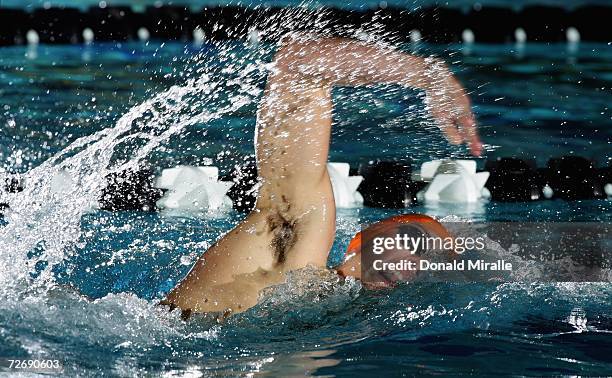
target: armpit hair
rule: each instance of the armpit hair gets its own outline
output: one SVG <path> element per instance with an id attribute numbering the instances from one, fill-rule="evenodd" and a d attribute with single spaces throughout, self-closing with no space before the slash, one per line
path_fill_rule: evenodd
<path id="1" fill-rule="evenodd" d="M 277 264 L 282 264 L 286 261 L 287 255 L 290 250 L 295 244 L 297 242 L 298 236 L 296 230 L 296 221 L 289 219 L 279 212 L 271 215 L 267 218 L 269 232 L 273 234 L 271 245 L 274 255 Z"/>

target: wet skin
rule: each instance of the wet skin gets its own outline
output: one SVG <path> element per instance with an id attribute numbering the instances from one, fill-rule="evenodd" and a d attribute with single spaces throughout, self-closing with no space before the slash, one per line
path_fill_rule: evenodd
<path id="1" fill-rule="evenodd" d="M 255 209 L 235 228 L 225 235 L 200 258 L 190 272 L 168 295 L 162 303 L 181 308 L 186 314 L 204 312 L 242 312 L 257 304 L 260 293 L 264 288 L 284 282 L 286 272 L 310 266 L 324 269 L 335 234 L 335 206 L 331 184 L 326 165 L 328 156 L 333 108 L 331 90 L 334 85 L 355 86 L 388 83 L 423 89 L 433 117 L 452 144 L 467 143 L 474 155 L 479 155 L 482 147 L 477 133 L 468 95 L 441 61 L 417 57 L 387 48 L 346 39 L 317 37 L 309 35 L 295 35 L 284 38 L 274 60 L 274 68 L 269 76 L 265 93 L 258 110 L 256 137 L 256 149 L 260 186 Z M 341 265 L 338 270 L 346 276 L 352 273 Z"/>

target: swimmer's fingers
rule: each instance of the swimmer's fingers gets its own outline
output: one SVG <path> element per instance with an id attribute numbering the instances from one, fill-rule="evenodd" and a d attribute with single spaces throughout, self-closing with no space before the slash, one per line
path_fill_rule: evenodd
<path id="1" fill-rule="evenodd" d="M 444 134 L 447 140 L 452 144 L 457 145 L 462 143 L 463 139 L 453 119 L 449 117 L 447 113 L 446 114 L 440 111 L 433 111 L 433 116 L 437 122 L 439 127 Z"/>
<path id="2" fill-rule="evenodd" d="M 454 108 L 454 123 L 461 137 L 461 140 L 467 144 L 472 155 L 476 156 L 480 156 L 482 149 L 482 145 L 478 133 L 475 118 L 471 108 L 471 101 L 465 89 L 454 77 L 451 77 L 449 86 Z"/>
<path id="3" fill-rule="evenodd" d="M 442 123 L 440 127 L 444 134 L 451 144 L 458 145 L 462 143 L 463 139 L 459 131 L 455 125 L 451 120 L 447 120 Z"/>
<path id="4" fill-rule="evenodd" d="M 476 123 L 473 115 L 470 112 L 470 114 L 453 119 L 438 115 L 437 120 L 440 128 L 448 140 L 451 144 L 458 145 L 465 142 L 468 146 L 472 155 L 475 156 L 480 156 L 482 152 L 482 144 L 476 127 Z"/>
<path id="5" fill-rule="evenodd" d="M 441 90 L 434 87 L 428 91 L 426 102 L 434 118 L 450 143 L 457 145 L 465 142 L 469 146 L 471 154 L 475 156 L 480 156 L 482 149 L 482 144 L 478 135 L 475 118 L 471 110 L 471 106 L 469 97 L 464 89 L 451 74 L 445 83 L 441 85 Z"/>
<path id="6" fill-rule="evenodd" d="M 461 139 L 467 143 L 469 147 L 470 151 L 473 156 L 480 156 L 482 152 L 482 143 L 479 136 L 474 115 L 469 110 L 465 115 L 461 116 L 457 119 L 457 123 L 458 129 L 461 135 Z"/>

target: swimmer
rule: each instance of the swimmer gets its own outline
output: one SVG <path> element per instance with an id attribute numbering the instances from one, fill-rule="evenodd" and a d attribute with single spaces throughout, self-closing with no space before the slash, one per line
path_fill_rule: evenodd
<path id="1" fill-rule="evenodd" d="M 349 39 L 321 37 L 303 34 L 284 37 L 275 56 L 263 98 L 257 111 L 256 152 L 260 185 L 255 208 L 239 225 L 226 234 L 201 256 L 187 276 L 171 291 L 162 303 L 182 309 L 184 314 L 214 312 L 229 314 L 244 311 L 256 305 L 262 289 L 284 282 L 286 273 L 309 266 L 325 269 L 327 260 L 335 235 L 335 204 L 327 165 L 333 106 L 331 92 L 333 86 L 359 86 L 381 84 L 394 84 L 423 90 L 432 116 L 452 144 L 467 143 L 473 155 L 480 155 L 482 147 L 477 131 L 468 96 L 460 84 L 441 61 L 430 58 L 422 58 L 388 48 Z"/>

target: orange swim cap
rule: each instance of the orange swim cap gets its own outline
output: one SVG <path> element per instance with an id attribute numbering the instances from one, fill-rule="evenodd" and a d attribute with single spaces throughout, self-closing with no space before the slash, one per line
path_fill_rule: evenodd
<path id="1" fill-rule="evenodd" d="M 375 237 L 387 235 L 398 235 L 403 227 L 411 225 L 420 233 L 429 236 L 434 236 L 442 238 L 451 237 L 446 228 L 439 222 L 430 216 L 419 214 L 405 214 L 391 217 L 368 226 L 365 230 L 357 233 L 350 242 L 344 256 L 344 260 L 342 264 L 336 268 L 337 272 L 343 276 L 351 276 L 361 280 L 361 251 L 363 245 L 370 245 Z M 381 285 L 386 287 L 391 285 Z M 418 258 L 417 255 L 412 258 Z"/>

